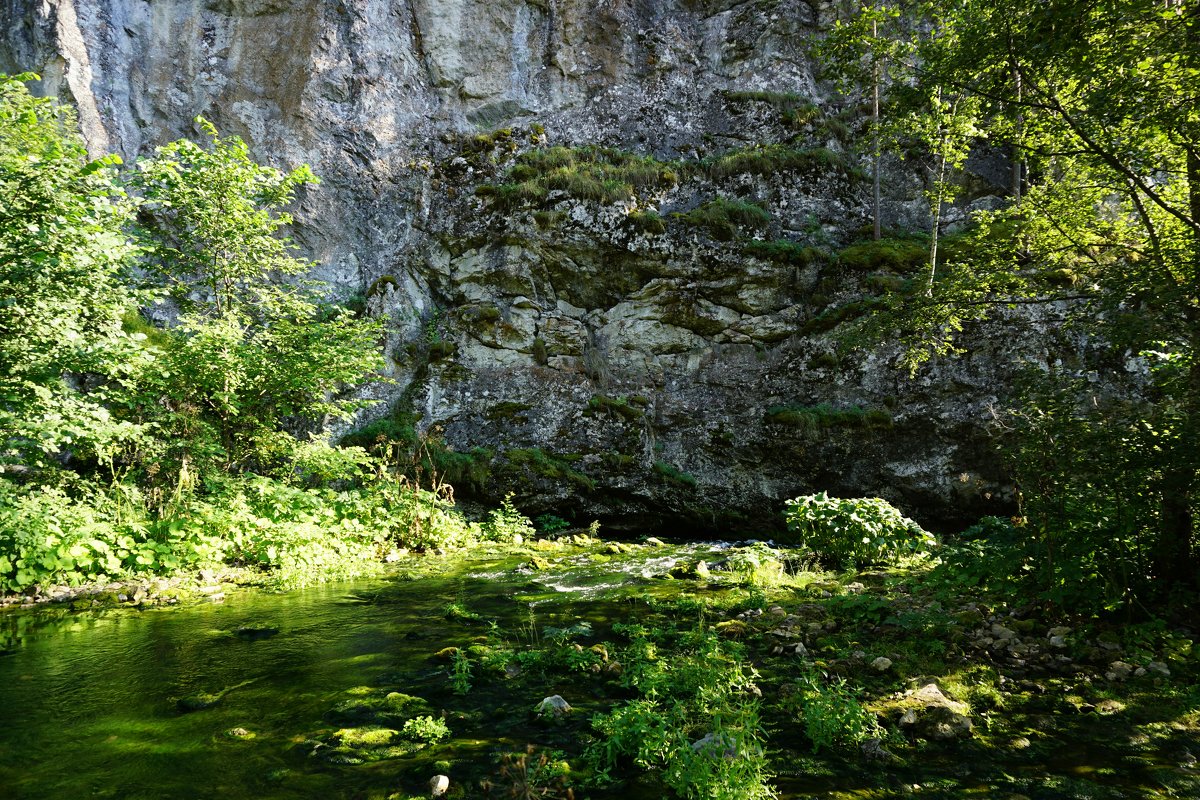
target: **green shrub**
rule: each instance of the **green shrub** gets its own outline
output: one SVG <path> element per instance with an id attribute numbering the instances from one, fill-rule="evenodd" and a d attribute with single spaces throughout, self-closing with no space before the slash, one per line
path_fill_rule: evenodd
<path id="1" fill-rule="evenodd" d="M 845 428 L 871 430 L 891 428 L 893 421 L 890 413 L 882 409 L 865 409 L 857 406 L 839 409 L 827 404 L 820 404 L 813 406 L 773 406 L 767 410 L 765 418 L 768 423 L 788 426 L 798 429 L 802 434 L 811 436 L 832 428 Z"/>
<path id="2" fill-rule="evenodd" d="M 543 534 L 548 535 L 552 535 L 568 529 L 572 526 L 567 520 L 553 514 L 543 514 L 534 519 L 535 527 Z"/>
<path id="3" fill-rule="evenodd" d="M 797 682 L 799 706 L 797 714 L 813 747 L 813 752 L 836 745 L 851 745 L 860 743 L 880 736 L 880 727 L 874 715 L 858 701 L 843 679 L 828 679 L 824 682 L 816 675 L 811 673 L 801 677 Z"/>
<path id="4" fill-rule="evenodd" d="M 881 270 L 889 270 L 901 273 L 911 273 L 929 264 L 929 246 L 927 241 L 914 237 L 912 238 L 885 238 L 878 241 L 864 241 L 853 244 L 841 250 L 837 257 L 839 263 L 853 270 L 867 272 Z"/>
<path id="5" fill-rule="evenodd" d="M 753 240 L 745 243 L 743 250 L 747 255 L 775 262 L 803 266 L 821 263 L 826 260 L 826 254 L 819 249 L 788 240 L 775 240 L 769 241 Z"/>
<path id="6" fill-rule="evenodd" d="M 679 178 L 672 166 L 650 157 L 598 146 L 570 147 L 556 146 L 534 149 L 522 154 L 508 171 L 503 184 L 481 186 L 476 191 L 476 195 L 492 197 L 502 207 L 542 203 L 551 191 L 562 191 L 575 199 L 609 203 L 630 199 L 647 190 L 656 191 L 675 185 Z"/>
<path id="7" fill-rule="evenodd" d="M 513 494 L 509 493 L 505 497 L 500 507 L 491 511 L 486 522 L 483 526 L 484 537 L 489 540 L 503 542 L 519 542 L 533 538 L 537 532 L 531 521 L 517 510 L 512 502 Z"/>
<path id="8" fill-rule="evenodd" d="M 665 233 L 667 229 L 666 222 L 658 212 L 653 210 L 645 211 L 634 211 L 629 214 L 627 218 L 631 226 L 640 231 L 652 234 L 661 234 Z"/>
<path id="9" fill-rule="evenodd" d="M 432 744 L 449 738 L 451 733 L 443 719 L 430 716 L 419 716 L 405 721 L 400 733 L 403 737 L 410 740 Z"/>
<path id="10" fill-rule="evenodd" d="M 771 222 L 771 214 L 760 205 L 724 198 L 717 198 L 685 213 L 677 214 L 677 218 L 689 225 L 706 228 L 714 239 L 721 241 L 730 241 L 737 235 L 739 228 L 743 226 L 754 229 L 765 228 Z"/>
<path id="11" fill-rule="evenodd" d="M 656 461 L 653 465 L 652 469 L 653 473 L 664 479 L 668 482 L 682 487 L 693 488 L 697 487 L 697 481 L 695 477 L 687 473 L 680 470 L 671 464 L 661 461 Z"/>
<path id="12" fill-rule="evenodd" d="M 732 151 L 702 162 L 702 166 L 710 177 L 718 180 L 741 174 L 771 175 L 788 171 L 827 171 L 833 169 L 847 170 L 845 157 L 826 148 L 799 150 L 780 144 L 768 144 Z"/>
<path id="13" fill-rule="evenodd" d="M 924 551 L 934 544 L 934 538 L 915 522 L 905 517 L 885 500 L 875 498 L 839 499 L 820 494 L 796 498 L 787 502 L 786 518 L 789 529 L 798 535 L 800 543 L 809 548 L 824 562 L 832 567 L 857 566 L 895 562 L 899 557 Z"/>
<path id="14" fill-rule="evenodd" d="M 765 736 L 756 700 L 751 699 L 753 672 L 742 664 L 731 646 L 711 633 L 689 634 L 681 638 L 677 631 L 649 630 L 618 624 L 613 629 L 630 633 L 633 641 L 620 653 L 624 682 L 641 695 L 593 718 L 592 723 L 600 738 L 584 755 L 602 779 L 629 760 L 638 768 L 657 772 L 668 789 L 681 798 L 732 800 L 763 800 L 774 797 L 764 751 Z"/>
<path id="15" fill-rule="evenodd" d="M 778 551 L 762 543 L 756 543 L 743 547 L 733 548 L 728 557 L 728 565 L 731 571 L 747 584 L 758 587 L 778 586 L 786 580 L 787 576 L 784 563 Z"/>

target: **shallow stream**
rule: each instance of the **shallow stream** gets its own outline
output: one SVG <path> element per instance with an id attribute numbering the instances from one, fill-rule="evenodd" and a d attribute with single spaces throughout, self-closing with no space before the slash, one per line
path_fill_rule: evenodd
<path id="1" fill-rule="evenodd" d="M 590 681 L 569 673 L 483 674 L 478 660 L 469 691 L 456 693 L 444 647 L 531 647 L 556 629 L 584 629 L 583 645 L 609 638 L 614 620 L 637 621 L 650 614 L 647 598 L 668 600 L 704 593 L 709 601 L 750 596 L 731 582 L 662 579 L 674 564 L 724 560 L 724 545 L 691 544 L 613 554 L 602 545 L 539 553 L 480 552 L 448 560 L 413 558 L 384 577 L 275 594 L 251 588 L 227 592 L 224 601 L 82 612 L 56 607 L 0 613 L 0 798 L 50 800 L 85 798 L 235 800 L 380 800 L 428 796 L 431 776 L 447 773 L 453 797 L 563 797 L 566 793 L 524 794 L 504 756 L 534 745 L 555 759 L 577 755 L 593 732 L 589 719 L 623 699 L 615 681 Z M 1190 757 L 1178 732 L 1162 747 L 1116 717 L 1064 716 L 1060 699 L 1050 694 L 1024 699 L 1013 696 L 1011 709 L 973 739 L 950 748 L 914 745 L 903 764 L 866 764 L 858 754 L 814 756 L 793 717 L 778 712 L 768 723 L 774 783 L 783 798 L 978 797 L 1038 800 L 1198 796 L 1200 777 L 1178 764 Z M 446 720 L 450 739 L 413 752 L 350 761 L 338 757 L 337 731 L 376 726 L 392 692 L 420 698 L 423 714 Z M 755 664 L 763 673 L 764 709 L 797 677 L 799 662 L 759 648 Z M 665 795 L 660 783 L 635 779 L 613 788 L 576 789 L 576 799 L 658 800 Z M 575 709 L 563 720 L 549 724 L 533 713 L 542 698 L 558 694 Z M 790 591 L 782 600 L 791 610 L 812 599 Z M 1022 750 L 994 744 L 1019 736 L 1029 739 Z M 701 609 L 688 624 L 712 625 Z M 1169 730 L 1168 717 L 1143 730 Z M 489 795 L 480 780 L 496 784 Z"/>
<path id="2" fill-rule="evenodd" d="M 560 567 L 534 573 L 523 565 L 530 557 L 481 556 L 447 564 L 431 559 L 401 566 L 390 577 L 275 594 L 252 590 L 230 594 L 223 602 L 139 610 L 126 608 L 80 613 L 51 609 L 0 615 L 0 796 L 7 798 L 224 798 L 294 798 L 387 797 L 391 792 L 425 794 L 437 760 L 495 762 L 498 754 L 571 734 L 539 726 L 531 711 L 545 695 L 567 695 L 582 721 L 593 701 L 573 694 L 569 685 L 545 687 L 493 707 L 486 686 L 461 699 L 450 692 L 447 666 L 433 655 L 446 646 L 464 646 L 487 633 L 491 620 L 508 632 L 590 621 L 601 627 L 621 597 L 664 583 L 647 577 L 684 554 L 677 547 L 654 560 L 618 560 L 606 568 L 604 558 L 580 552 L 573 557 L 583 569 Z M 309 756 L 304 740 L 347 723 L 330 713 L 366 689 L 395 690 L 426 699 L 435 715 L 445 710 L 453 739 L 412 756 L 361 765 L 337 766 Z M 180 699 L 224 692 L 218 703 L 190 713 L 180 711 Z M 449 618 L 445 612 L 453 603 L 481 616 L 481 620 Z"/>

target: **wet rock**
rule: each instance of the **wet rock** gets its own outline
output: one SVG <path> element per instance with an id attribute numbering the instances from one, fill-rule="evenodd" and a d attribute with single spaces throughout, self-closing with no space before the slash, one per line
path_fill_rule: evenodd
<path id="1" fill-rule="evenodd" d="M 1172 675 L 1169 668 L 1165 663 L 1155 661 L 1147 664 L 1146 669 L 1149 673 L 1157 677 L 1168 678 Z"/>
<path id="2" fill-rule="evenodd" d="M 711 758 L 722 758 L 726 760 L 732 760 L 738 757 L 739 753 L 736 741 L 726 733 L 714 733 L 710 732 L 700 739 L 691 744 L 693 751 Z"/>
<path id="3" fill-rule="evenodd" d="M 995 639 L 1004 640 L 1010 640 L 1017 636 L 1016 631 L 997 623 L 991 626 L 991 634 Z"/>
<path id="4" fill-rule="evenodd" d="M 450 784 L 450 780 L 448 776 L 439 774 L 434 776 L 430 780 L 430 796 L 434 798 L 444 797 L 448 792 Z"/>
<path id="5" fill-rule="evenodd" d="M 664 547 L 666 546 L 664 542 L 656 537 L 649 537 L 645 539 L 645 544 L 651 547 Z"/>
<path id="6" fill-rule="evenodd" d="M 1108 669 L 1105 674 L 1106 680 L 1118 682 L 1125 681 L 1132 675 L 1134 670 L 1133 666 L 1122 661 L 1115 661 L 1110 664 Z"/>
<path id="7" fill-rule="evenodd" d="M 895 755 L 882 746 L 881 738 L 872 738 L 860 744 L 860 750 L 864 758 L 869 761 L 891 761 L 896 759 Z"/>
<path id="8" fill-rule="evenodd" d="M 176 709 L 183 713 L 188 713 L 205 709 L 210 708 L 218 704 L 222 698 L 222 693 L 213 694 L 207 693 L 201 693 L 181 698 L 176 701 Z"/>
<path id="9" fill-rule="evenodd" d="M 572 709 L 568 702 L 560 695 L 554 695 L 545 698 L 539 703 L 535 710 L 538 716 L 544 717 L 559 718 L 569 713 Z"/>
<path id="10" fill-rule="evenodd" d="M 954 740 L 971 736 L 973 728 L 966 704 L 948 699 L 936 684 L 930 683 L 905 693 L 901 702 L 904 712 L 899 721 L 900 726 L 919 738 L 940 741 Z"/>

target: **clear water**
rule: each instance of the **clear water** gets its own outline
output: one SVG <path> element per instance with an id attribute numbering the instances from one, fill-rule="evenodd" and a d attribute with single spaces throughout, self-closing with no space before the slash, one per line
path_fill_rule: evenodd
<path id="1" fill-rule="evenodd" d="M 693 545 L 612 558 L 589 551 L 550 555 L 553 568 L 535 573 L 521 567 L 530 557 L 481 554 L 455 562 L 413 561 L 391 577 L 276 594 L 254 591 L 230 592 L 224 603 L 77 613 L 56 609 L 0 613 L 0 800 L 65 800 L 79 798 L 235 800 L 375 800 L 427 796 L 430 776 L 449 773 L 461 797 L 482 797 L 479 779 L 496 777 L 503 754 L 537 747 L 578 751 L 593 712 L 607 709 L 618 697 L 590 696 L 573 676 L 477 680 L 467 696 L 453 694 L 441 648 L 468 646 L 489 636 L 491 620 L 516 644 L 531 631 L 590 622 L 597 638 L 607 638 L 610 621 L 643 612 L 627 598 L 647 594 L 667 596 L 696 591 L 696 582 L 655 579 L 675 562 L 721 546 Z M 855 758 L 814 757 L 794 722 L 776 721 L 770 735 L 781 798 L 886 798 L 917 794 L 931 798 L 1026 796 L 1037 800 L 1200 796 L 1200 779 L 1154 750 L 1136 751 L 1083 735 L 1100 724 L 1112 724 L 1108 742 L 1125 735 L 1118 720 L 1083 718 L 1061 721 L 1057 755 L 987 750 L 976 744 L 924 751 L 903 767 L 870 766 Z M 432 715 L 445 717 L 453 738 L 412 755 L 355 765 L 340 765 L 314 756 L 314 742 L 344 727 L 370 723 L 337 716 L 333 709 L 362 694 L 393 691 L 424 698 Z M 540 723 L 531 711 L 543 697 L 561 693 L 579 711 L 557 726 Z M 590 789 L 577 797 L 659 800 L 663 791 L 649 781 L 606 791 Z M 179 711 L 179 699 L 225 692 L 216 705 L 189 713 Z M 237 635 L 238 628 L 278 628 L 278 634 L 259 638 Z M 451 603 L 480 615 L 479 621 L 446 616 Z M 776 686 L 794 677 L 781 673 L 772 680 Z M 240 727 L 252 737 L 228 735 Z M 789 661 L 774 669 L 795 670 Z"/>
<path id="2" fill-rule="evenodd" d="M 463 698 L 451 694 L 446 666 L 432 655 L 445 646 L 465 646 L 489 631 L 484 621 L 447 619 L 445 607 L 454 601 L 511 631 L 523 626 L 568 625 L 585 618 L 603 626 L 606 606 L 651 584 L 640 566 L 627 564 L 529 574 L 516 568 L 521 561 L 481 558 L 441 576 L 430 574 L 324 586 L 281 594 L 248 591 L 232 594 L 222 603 L 138 610 L 122 608 L 81 614 L 49 609 L 0 615 L 0 755 L 0 798 L 51 798 L 383 798 L 396 791 L 424 795 L 438 759 L 451 760 L 464 773 L 493 770 L 501 752 L 580 733 L 569 728 L 550 732 L 537 727 L 529 712 L 543 696 L 562 692 L 585 712 L 593 700 L 571 696 L 570 686 L 529 687 L 523 696 L 488 696 L 486 686 Z M 425 697 L 435 714 L 445 712 L 455 739 L 410 757 L 343 767 L 313 759 L 304 741 L 348 725 L 329 713 L 364 685 Z M 190 713 L 180 713 L 178 699 L 229 689 L 217 705 Z M 279 634 L 253 640 L 236 635 L 238 628 L 278 628 Z M 226 734 L 237 727 L 253 733 L 252 739 Z"/>

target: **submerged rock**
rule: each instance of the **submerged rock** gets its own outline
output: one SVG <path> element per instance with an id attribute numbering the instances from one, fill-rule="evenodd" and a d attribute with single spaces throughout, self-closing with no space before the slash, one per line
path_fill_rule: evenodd
<path id="1" fill-rule="evenodd" d="M 272 627 L 261 627 L 243 626 L 234 630 L 234 635 L 238 638 L 247 641 L 256 641 L 273 637 L 280 633 L 280 629 Z"/>
<path id="2" fill-rule="evenodd" d="M 218 704 L 222 698 L 222 693 L 213 694 L 207 693 L 200 693 L 198 694 L 178 699 L 176 703 L 176 708 L 183 713 L 187 713 L 205 709 L 212 707 Z"/>
<path id="3" fill-rule="evenodd" d="M 970 737 L 973 731 L 973 725 L 966 704 L 949 699 L 935 683 L 929 683 L 917 689 L 906 692 L 893 707 L 902 712 L 898 722 L 900 727 L 918 738 L 940 741 L 945 741 Z"/>

